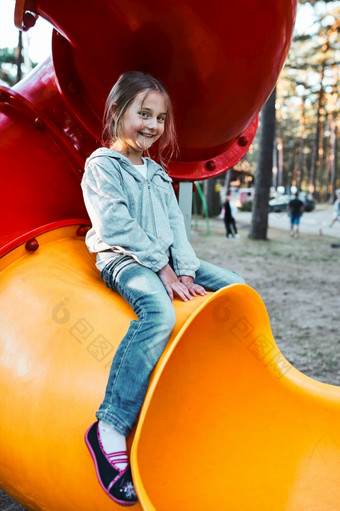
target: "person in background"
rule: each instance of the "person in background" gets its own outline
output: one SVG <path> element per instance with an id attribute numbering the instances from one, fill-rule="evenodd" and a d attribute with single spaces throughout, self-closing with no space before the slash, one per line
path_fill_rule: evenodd
<path id="1" fill-rule="evenodd" d="M 238 231 L 237 228 L 236 221 L 233 214 L 233 207 L 230 199 L 231 199 L 230 195 L 226 197 L 224 204 L 224 220 L 226 231 L 226 235 L 228 238 L 239 237 Z"/>
<path id="2" fill-rule="evenodd" d="M 293 199 L 289 202 L 288 209 L 288 213 L 290 217 L 290 235 L 292 236 L 296 235 L 298 238 L 299 232 L 299 230 L 300 220 L 304 210 L 304 205 L 302 201 L 298 198 L 298 193 L 296 193 L 294 199 Z"/>
<path id="3" fill-rule="evenodd" d="M 336 199 L 333 205 L 333 218 L 329 227 L 333 227 L 334 224 L 338 221 L 340 221 L 340 190 L 337 190 L 336 193 Z"/>

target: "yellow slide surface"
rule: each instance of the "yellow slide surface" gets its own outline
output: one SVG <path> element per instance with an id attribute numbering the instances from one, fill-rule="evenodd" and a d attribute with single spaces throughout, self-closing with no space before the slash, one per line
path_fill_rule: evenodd
<path id="1" fill-rule="evenodd" d="M 132 471 L 140 502 L 131 509 L 153 511 L 340 511 L 340 389 L 311 379 L 294 369 L 285 359 L 275 344 L 264 304 L 254 290 L 244 285 L 234 285 L 215 293 L 186 303 L 175 301 L 177 322 L 167 347 L 154 372 L 136 430 L 130 437 Z M 121 508 L 105 495 L 97 481 L 93 464 L 83 438 L 103 397 L 112 357 L 134 314 L 130 307 L 117 295 L 105 287 L 84 244 L 84 238 L 77 235 L 77 226 L 69 226 L 51 231 L 38 237 L 39 249 L 32 254 L 19 247 L 3 258 L 0 291 L 1 328 L 0 337 L 0 450 L 0 486 L 30 509 L 52 511 L 103 511 Z"/>

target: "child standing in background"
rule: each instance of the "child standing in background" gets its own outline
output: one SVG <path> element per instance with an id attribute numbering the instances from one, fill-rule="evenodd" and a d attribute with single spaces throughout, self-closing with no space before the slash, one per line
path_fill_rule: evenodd
<path id="1" fill-rule="evenodd" d="M 228 238 L 239 237 L 235 218 L 234 217 L 233 210 L 233 206 L 231 202 L 231 198 L 230 195 L 226 197 L 224 204 L 224 220 L 226 231 L 226 235 Z"/>
<path id="2" fill-rule="evenodd" d="M 126 440 L 138 416 L 148 387 L 150 375 L 164 349 L 175 324 L 175 314 L 172 302 L 174 298 L 187 301 L 198 295 L 205 295 L 207 290 L 214 291 L 233 283 L 242 283 L 243 279 L 238 274 L 198 259 L 187 238 L 183 218 L 174 193 L 170 178 L 164 169 L 177 147 L 172 106 L 169 96 L 163 85 L 150 75 L 132 71 L 123 74 L 111 90 L 106 103 L 104 122 L 103 141 L 106 147 L 99 148 L 87 159 L 82 184 L 83 196 L 93 226 L 86 236 L 86 243 L 90 252 L 96 253 L 96 265 L 106 285 L 118 293 L 130 304 L 139 319 L 132 321 L 114 356 L 104 398 L 96 414 L 97 420 L 86 432 L 85 439 L 95 465 L 98 479 L 105 492 L 116 502 L 123 505 L 131 505 L 137 502 L 126 450 Z M 157 141 L 158 164 L 148 156 L 148 150 Z"/>
<path id="3" fill-rule="evenodd" d="M 299 237 L 299 230 L 300 220 L 304 210 L 304 206 L 303 202 L 299 198 L 298 191 L 288 205 L 288 212 L 290 216 L 290 235 Z"/>

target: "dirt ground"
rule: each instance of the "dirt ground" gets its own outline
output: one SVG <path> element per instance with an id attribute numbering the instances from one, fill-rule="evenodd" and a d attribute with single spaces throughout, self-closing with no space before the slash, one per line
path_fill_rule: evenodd
<path id="1" fill-rule="evenodd" d="M 267 308 L 274 337 L 282 353 L 295 367 L 309 376 L 326 383 L 340 385 L 340 316 L 339 312 L 340 272 L 340 248 L 332 248 L 332 243 L 339 244 L 339 239 L 319 235 L 303 234 L 298 239 L 292 238 L 285 231 L 270 229 L 268 233 L 269 241 L 255 241 L 248 239 L 249 225 L 239 224 L 240 239 L 226 239 L 222 220 L 210 220 L 209 233 L 205 221 L 194 222 L 191 241 L 199 257 L 236 271 L 243 276 L 247 284 L 251 286 L 259 293 Z M 0 511 L 25 511 L 25 509 L 0 491 Z"/>
<path id="2" fill-rule="evenodd" d="M 249 225 L 239 225 L 240 239 L 226 239 L 222 221 L 212 221 L 210 227 L 211 234 L 207 235 L 207 227 L 201 223 L 192 233 L 192 243 L 198 256 L 233 270 L 241 274 L 248 284 L 258 292 L 265 304 L 268 312 L 274 337 L 281 351 L 291 364 L 307 375 L 325 383 L 340 385 L 340 248 L 332 248 L 332 244 L 340 244 L 339 239 L 319 235 L 301 234 L 299 238 L 291 238 L 287 231 L 268 229 L 268 241 L 256 241 L 248 239 Z"/>

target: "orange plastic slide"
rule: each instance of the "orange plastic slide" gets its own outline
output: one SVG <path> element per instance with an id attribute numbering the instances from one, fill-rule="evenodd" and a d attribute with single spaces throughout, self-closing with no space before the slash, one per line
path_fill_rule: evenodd
<path id="1" fill-rule="evenodd" d="M 132 468 L 140 502 L 132 509 L 150 511 L 340 511 L 340 388 L 312 380 L 300 373 L 287 362 L 275 344 L 264 305 L 255 291 L 246 285 L 235 285 L 188 303 L 176 302 L 177 323 L 166 350 L 155 370 L 136 430 L 130 437 Z M 1 323 L 0 414 L 0 486 L 30 509 L 48 511 L 84 511 L 121 509 L 100 489 L 83 437 L 102 398 L 112 357 L 133 316 L 131 309 L 123 300 L 104 286 L 93 264 L 77 225 L 69 225 L 38 236 L 39 250 L 29 253 L 22 245 L 3 258 L 0 294 Z"/>

